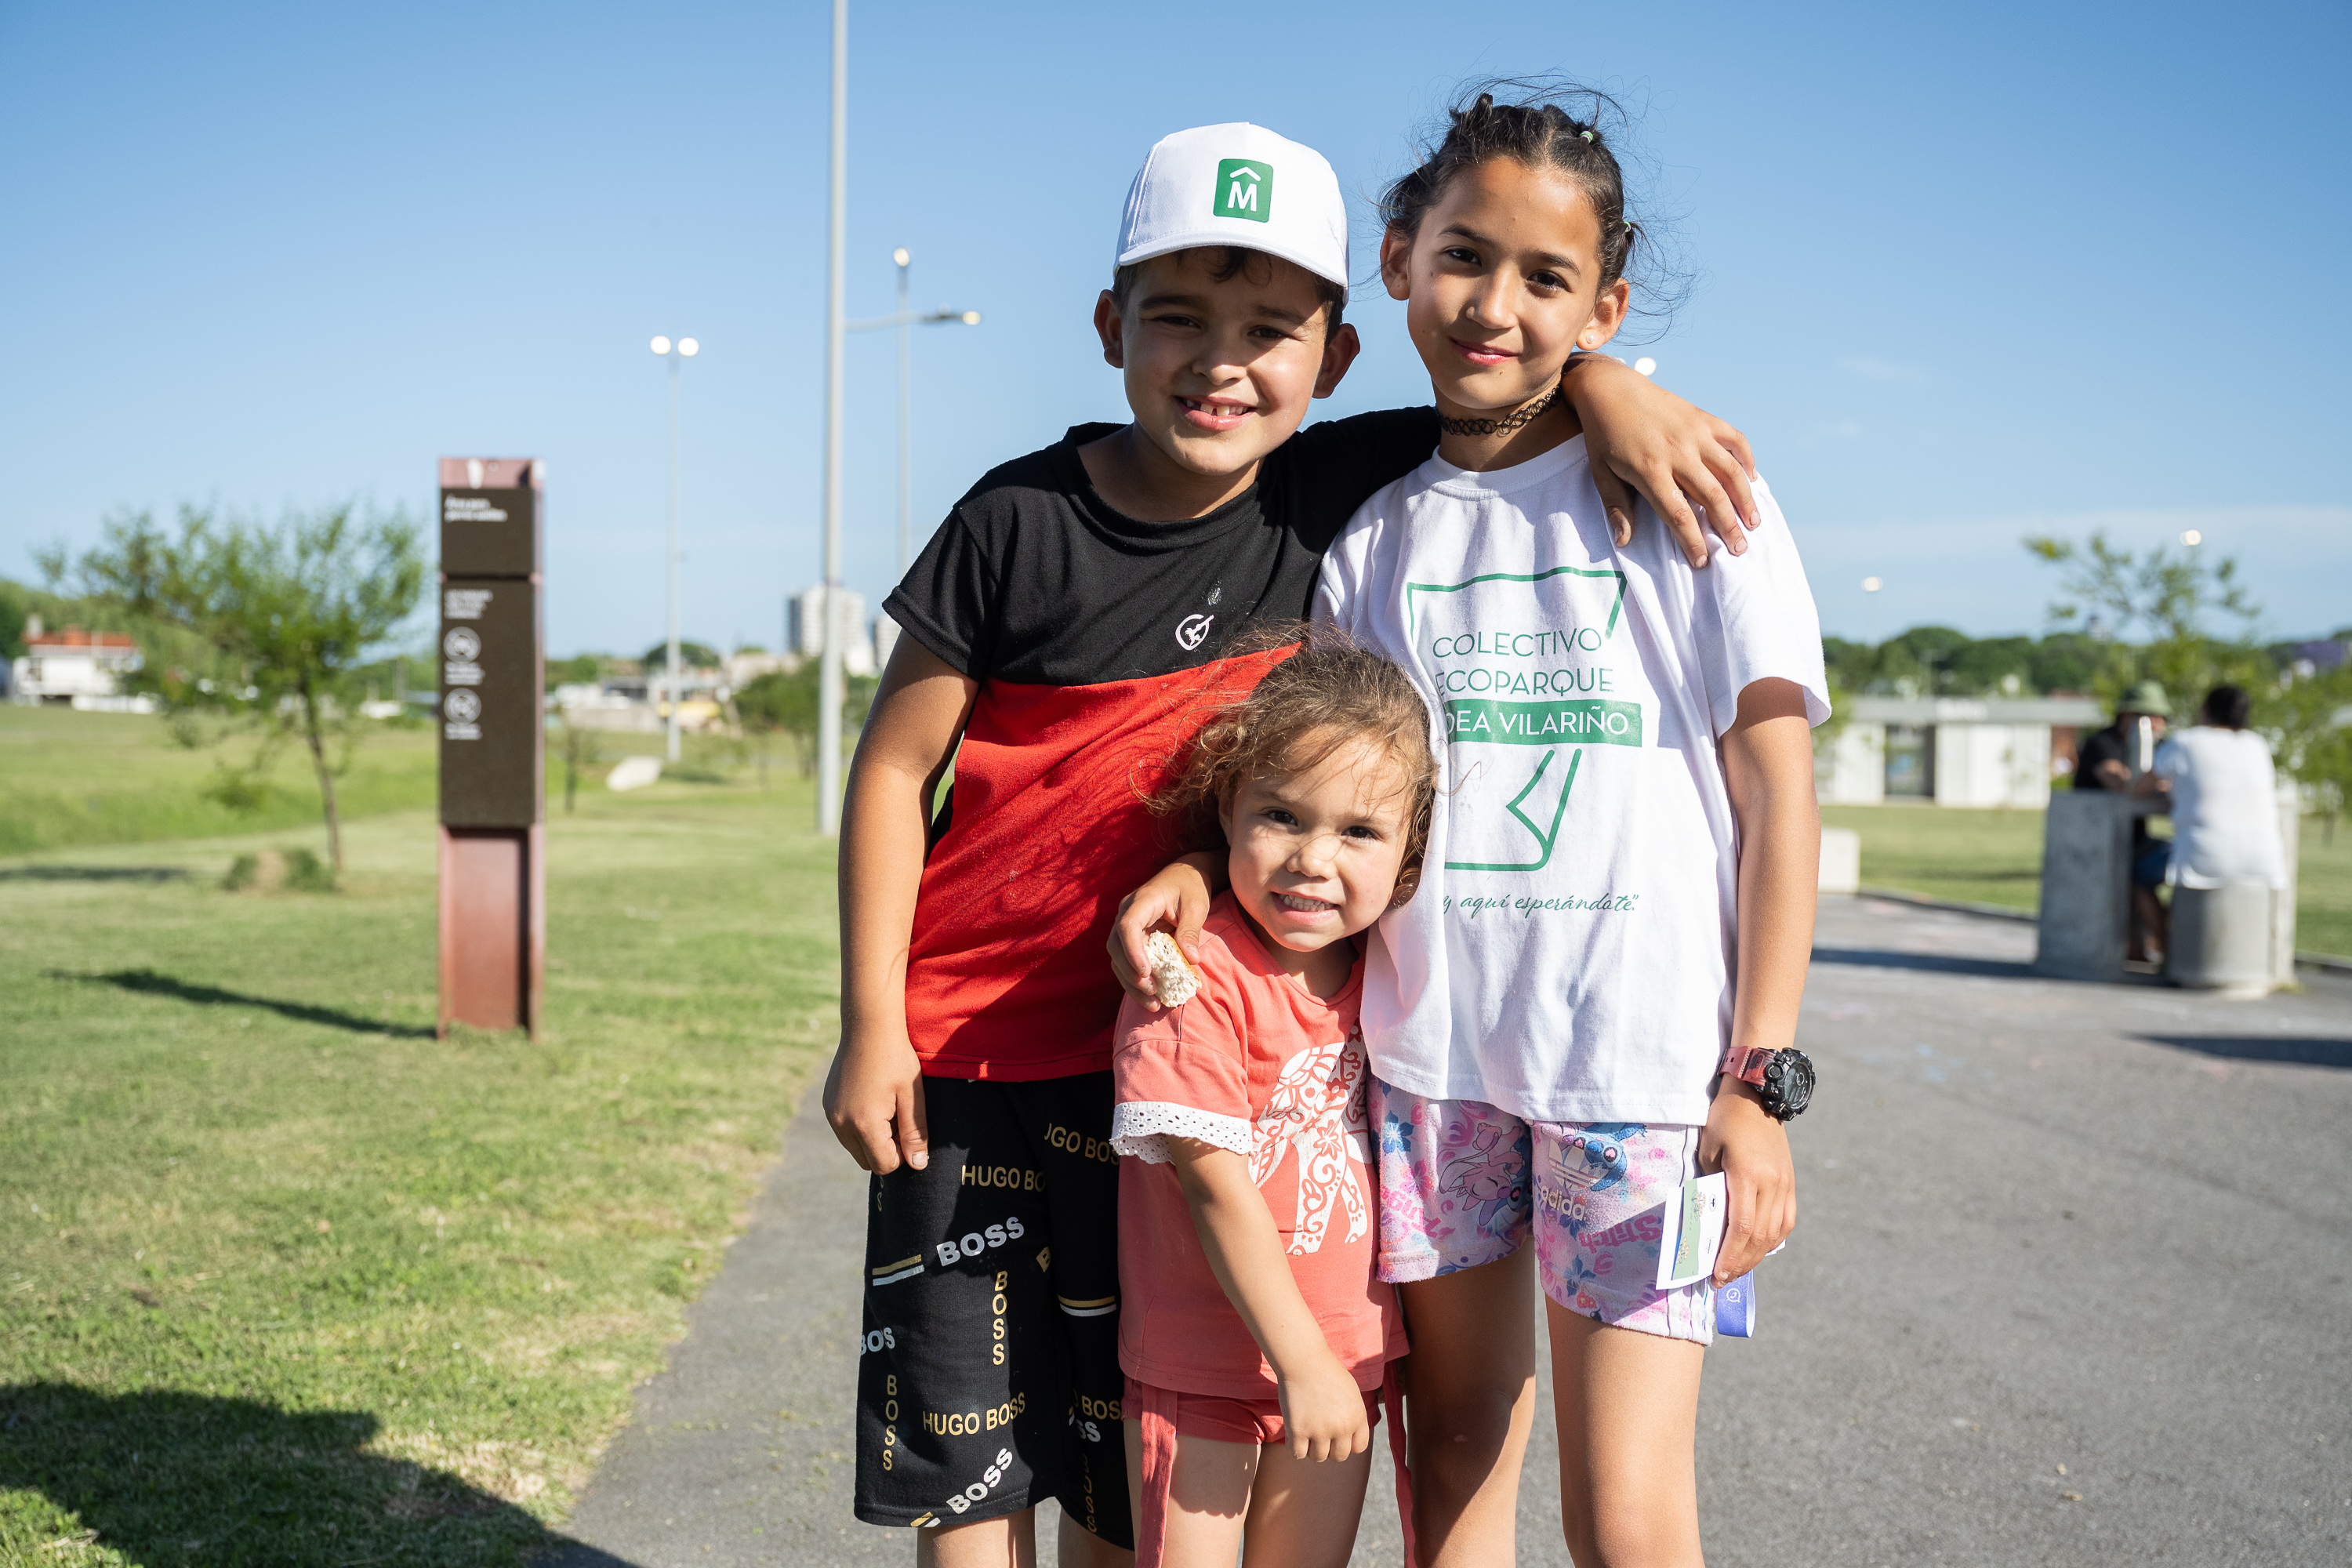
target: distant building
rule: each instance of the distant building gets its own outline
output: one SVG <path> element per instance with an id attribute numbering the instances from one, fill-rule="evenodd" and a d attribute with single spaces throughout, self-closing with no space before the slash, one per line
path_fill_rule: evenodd
<path id="1" fill-rule="evenodd" d="M 887 668 L 900 634 L 900 626 L 886 613 L 876 617 L 872 629 L 877 671 Z"/>
<path id="2" fill-rule="evenodd" d="M 56 704 L 88 710 L 152 712 L 152 700 L 143 695 L 125 696 L 120 693 L 120 678 L 142 668 L 143 658 L 135 640 L 124 635 L 87 631 L 72 625 L 55 631 L 46 630 L 37 616 L 27 619 L 24 634 L 26 654 L 11 662 L 9 689 L 10 700 L 22 705 Z"/>
<path id="3" fill-rule="evenodd" d="M 2044 808 L 2055 780 L 2070 778 L 2080 731 L 2104 724 L 2106 716 L 2096 700 L 2084 697 L 1970 700 L 1863 696 L 1851 700 L 1850 717 L 1833 742 L 1816 759 L 1817 794 L 1823 804 L 1879 804 L 1906 801 L 1948 806 Z"/>
<path id="4" fill-rule="evenodd" d="M 722 663 L 722 675 L 730 694 L 738 691 L 761 677 L 772 673 L 788 673 L 802 661 L 796 655 L 782 655 L 746 650 L 728 656 Z"/>
<path id="5" fill-rule="evenodd" d="M 833 617 L 846 675 L 871 676 L 877 672 L 875 644 L 866 629 L 866 602 L 863 595 L 850 589 L 835 590 Z M 807 658 L 820 658 L 824 651 L 823 619 L 824 586 L 809 586 L 788 601 L 787 647 L 789 651 Z"/>

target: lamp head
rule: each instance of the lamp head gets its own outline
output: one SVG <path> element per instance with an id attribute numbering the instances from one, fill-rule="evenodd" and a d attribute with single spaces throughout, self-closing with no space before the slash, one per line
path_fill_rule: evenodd
<path id="1" fill-rule="evenodd" d="M 698 341 L 691 337 L 678 339 L 677 351 L 683 357 L 694 357 L 698 352 L 699 347 Z"/>
<path id="2" fill-rule="evenodd" d="M 910 253 L 903 247 L 895 249 L 891 256 L 895 264 L 901 268 L 907 268 L 910 262 Z"/>
<path id="3" fill-rule="evenodd" d="M 976 310 L 968 310 L 963 312 L 961 319 L 963 324 L 973 326 L 980 325 L 982 319 L 982 313 Z"/>
<path id="4" fill-rule="evenodd" d="M 651 340 L 651 351 L 657 355 L 666 355 L 671 352 L 671 342 L 667 336 L 657 335 Z"/>

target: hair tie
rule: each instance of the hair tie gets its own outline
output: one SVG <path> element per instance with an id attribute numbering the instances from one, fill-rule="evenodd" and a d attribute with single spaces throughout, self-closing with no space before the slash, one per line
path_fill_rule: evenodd
<path id="1" fill-rule="evenodd" d="M 1580 132 L 1580 137 L 1589 143 L 1594 142 L 1595 139 L 1593 131 L 1588 128 Z"/>

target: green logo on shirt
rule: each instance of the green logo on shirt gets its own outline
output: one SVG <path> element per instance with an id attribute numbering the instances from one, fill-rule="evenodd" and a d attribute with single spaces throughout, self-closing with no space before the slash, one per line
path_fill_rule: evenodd
<path id="1" fill-rule="evenodd" d="M 1221 217 L 1245 219 L 1263 223 L 1269 220 L 1273 175 L 1271 164 L 1262 162 L 1238 158 L 1223 160 L 1218 163 L 1213 215 Z"/>
<path id="2" fill-rule="evenodd" d="M 1533 702 L 1471 699 L 1449 700 L 1444 704 L 1448 742 L 1456 744 L 1475 742 L 1549 746 L 1566 742 L 1640 747 L 1643 743 L 1642 713 L 1639 704 L 1604 700 Z"/>

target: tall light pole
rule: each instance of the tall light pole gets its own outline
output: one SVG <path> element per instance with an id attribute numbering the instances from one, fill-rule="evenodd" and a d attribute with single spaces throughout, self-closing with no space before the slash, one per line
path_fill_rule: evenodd
<path id="1" fill-rule="evenodd" d="M 898 269 L 898 310 L 895 315 L 847 322 L 845 331 L 855 332 L 897 328 L 898 354 L 898 569 L 902 577 L 909 563 L 911 549 L 911 327 L 920 324 L 959 324 L 975 326 L 982 322 L 981 311 L 943 309 L 919 313 L 909 306 L 910 254 L 904 247 L 893 252 L 893 260 Z"/>
<path id="2" fill-rule="evenodd" d="M 839 832 L 841 780 L 841 711 L 844 700 L 843 647 L 834 605 L 841 583 L 841 509 L 842 492 L 845 235 L 847 0 L 835 0 L 833 10 L 832 93 L 826 362 L 826 417 L 824 463 L 824 534 L 819 706 L 817 826 L 821 835 L 833 837 Z"/>
<path id="3" fill-rule="evenodd" d="M 901 246 L 892 255 L 898 268 L 898 300 L 899 321 L 898 330 L 898 571 L 902 579 L 908 566 L 911 527 L 911 384 L 910 356 L 911 331 L 909 289 L 910 253 Z"/>
<path id="4" fill-rule="evenodd" d="M 673 341 L 658 334 L 651 342 L 652 352 L 666 358 L 668 365 L 667 509 L 667 642 L 666 684 L 667 708 L 667 759 L 673 763 L 680 760 L 679 700 L 680 665 L 678 617 L 679 605 L 679 435 L 680 362 L 698 353 L 698 340 L 688 337 Z"/>

